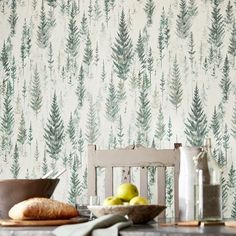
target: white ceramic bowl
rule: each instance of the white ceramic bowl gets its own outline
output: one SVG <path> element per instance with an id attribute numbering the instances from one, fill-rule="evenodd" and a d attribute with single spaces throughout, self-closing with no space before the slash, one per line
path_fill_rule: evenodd
<path id="1" fill-rule="evenodd" d="M 123 205 L 103 206 L 99 206 L 91 205 L 93 206 L 88 206 L 88 209 L 97 217 L 104 216 L 102 215 L 112 214 L 127 215 L 129 219 L 133 221 L 134 224 L 138 224 L 145 223 L 153 219 L 161 213 L 166 207 L 166 206 L 159 205 L 155 205 L 151 204 L 152 205 Z"/>

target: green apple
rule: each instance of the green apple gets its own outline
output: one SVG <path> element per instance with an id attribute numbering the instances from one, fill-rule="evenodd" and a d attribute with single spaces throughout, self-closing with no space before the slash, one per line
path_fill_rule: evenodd
<path id="1" fill-rule="evenodd" d="M 119 205 L 123 205 L 123 204 L 122 200 L 118 197 L 114 196 L 110 196 L 106 198 L 103 203 L 104 206 Z"/>
<path id="2" fill-rule="evenodd" d="M 148 205 L 149 203 L 148 199 L 145 198 L 140 196 L 135 196 L 137 197 L 132 198 L 129 203 L 131 205 Z"/>
<path id="3" fill-rule="evenodd" d="M 134 184 L 130 183 L 124 183 L 120 185 L 119 184 L 117 191 L 117 196 L 125 202 L 129 202 L 130 200 L 136 196 L 140 195 L 139 194 L 137 187 Z"/>

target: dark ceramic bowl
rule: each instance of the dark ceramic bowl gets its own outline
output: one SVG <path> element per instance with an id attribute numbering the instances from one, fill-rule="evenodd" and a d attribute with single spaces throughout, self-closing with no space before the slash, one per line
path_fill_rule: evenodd
<path id="1" fill-rule="evenodd" d="M 5 219 L 9 218 L 8 213 L 11 207 L 17 203 L 18 203 L 24 200 L 34 197 L 41 197 L 50 198 L 54 191 L 60 179 L 7 179 L 5 180 L 0 180 L 0 219 Z"/>

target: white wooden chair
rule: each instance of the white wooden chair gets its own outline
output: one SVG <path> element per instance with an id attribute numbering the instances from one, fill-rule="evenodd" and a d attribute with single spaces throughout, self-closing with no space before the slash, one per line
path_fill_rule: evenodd
<path id="1" fill-rule="evenodd" d="M 88 169 L 88 196 L 97 195 L 97 178 L 96 169 L 99 167 L 104 167 L 105 171 L 105 197 L 113 195 L 113 168 L 118 167 L 122 167 L 122 182 L 130 182 L 130 167 L 140 167 L 140 184 L 139 191 L 141 196 L 147 197 L 148 193 L 148 167 L 153 166 L 157 167 L 157 192 L 158 200 L 157 204 L 166 205 L 166 171 L 165 171 L 167 167 L 174 167 L 174 203 L 175 217 L 178 218 L 179 214 L 179 205 L 178 198 L 179 194 L 178 190 L 179 186 L 178 179 L 179 181 L 180 155 L 179 149 L 161 149 L 138 147 L 133 146 L 125 149 L 103 150 L 97 150 L 96 145 L 88 145 L 87 165 Z M 160 217 L 164 217 L 165 212 Z"/>

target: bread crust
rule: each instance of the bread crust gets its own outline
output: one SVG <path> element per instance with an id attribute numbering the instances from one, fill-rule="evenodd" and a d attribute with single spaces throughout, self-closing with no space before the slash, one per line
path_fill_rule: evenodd
<path id="1" fill-rule="evenodd" d="M 78 211 L 73 206 L 59 201 L 46 198 L 30 198 L 30 199 L 20 202 L 16 204 L 10 209 L 8 214 L 10 218 L 17 220 L 31 220 L 62 219 L 67 219 L 75 217 L 79 215 Z"/>

